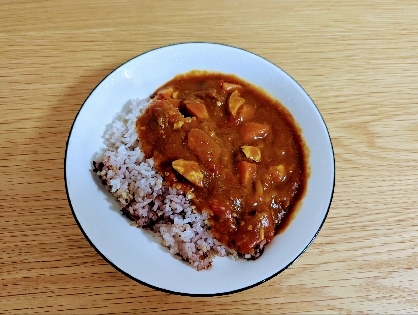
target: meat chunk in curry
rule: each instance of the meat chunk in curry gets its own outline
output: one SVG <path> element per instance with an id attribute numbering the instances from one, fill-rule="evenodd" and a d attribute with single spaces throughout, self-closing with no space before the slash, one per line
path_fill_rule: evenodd
<path id="1" fill-rule="evenodd" d="M 156 168 L 170 185 L 184 191 L 193 197 L 192 201 L 198 212 L 208 212 L 212 235 L 220 242 L 235 250 L 246 258 L 257 258 L 262 252 L 264 246 L 270 242 L 278 231 L 283 217 L 294 211 L 304 192 L 307 179 L 306 152 L 299 130 L 289 112 L 277 101 L 258 89 L 235 76 L 197 71 L 175 77 L 152 95 L 153 101 L 146 111 L 137 121 L 137 129 L 143 150 L 147 158 L 153 158 Z"/>

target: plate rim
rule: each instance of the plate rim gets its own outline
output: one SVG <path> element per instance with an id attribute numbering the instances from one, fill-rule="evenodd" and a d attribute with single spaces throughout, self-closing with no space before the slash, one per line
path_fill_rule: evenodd
<path id="1" fill-rule="evenodd" d="M 98 254 L 109 264 L 114 268 L 132 280 L 155 290 L 177 295 L 195 297 L 209 297 L 229 295 L 244 291 L 250 289 L 268 281 L 284 271 L 296 261 L 310 246 L 316 238 L 321 230 L 328 216 L 334 195 L 336 176 L 336 169 L 335 154 L 330 133 L 327 125 L 322 115 L 314 101 L 298 82 L 290 75 L 280 67 L 267 59 L 251 51 L 238 47 L 221 43 L 212 42 L 196 41 L 187 42 L 187 41 L 162 46 L 151 49 L 139 54 L 120 64 L 106 75 L 100 81 L 89 93 L 83 102 L 76 114 L 71 125 L 68 135 L 65 148 L 64 165 L 64 180 L 67 199 L 73 216 L 78 226 L 84 237 Z M 180 292 L 159 287 L 139 279 L 120 268 L 103 254 L 96 246 L 86 233 L 77 217 L 70 197 L 67 179 L 67 168 L 68 152 L 70 141 L 76 121 L 88 100 L 101 84 L 110 76 L 128 63 L 142 56 L 153 52 L 159 50 L 174 46 L 189 45 L 200 44 L 222 46 L 243 51 L 260 58 L 277 68 L 292 80 L 302 90 L 312 103 L 320 118 L 328 136 L 330 147 L 330 151 L 332 159 L 332 187 L 327 209 L 320 225 L 310 241 L 296 257 L 285 266 L 270 276 L 255 283 L 238 289 L 228 291 L 213 293 L 198 293 Z"/>

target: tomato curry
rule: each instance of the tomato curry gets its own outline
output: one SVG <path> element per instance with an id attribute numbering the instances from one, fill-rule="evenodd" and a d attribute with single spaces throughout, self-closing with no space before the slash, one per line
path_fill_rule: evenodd
<path id="1" fill-rule="evenodd" d="M 234 76 L 200 71 L 193 71 L 186 74 L 177 76 L 159 89 L 152 96 L 152 103 L 137 121 L 137 130 L 142 148 L 147 158 L 153 158 L 158 172 L 163 175 L 166 182 L 173 187 L 183 190 L 191 199 L 198 212 L 208 212 L 211 231 L 214 237 L 223 244 L 233 249 L 246 258 L 254 259 L 262 254 L 264 246 L 272 240 L 284 215 L 293 211 L 304 192 L 307 180 L 306 151 L 298 128 L 290 114 L 278 101 L 273 99 L 261 90 Z"/>

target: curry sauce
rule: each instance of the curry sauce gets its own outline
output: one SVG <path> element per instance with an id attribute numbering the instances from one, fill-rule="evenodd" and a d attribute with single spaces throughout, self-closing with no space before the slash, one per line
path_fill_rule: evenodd
<path id="1" fill-rule="evenodd" d="M 152 96 L 152 102 L 143 115 L 138 118 L 136 126 L 142 149 L 147 158 L 153 158 L 158 172 L 163 175 L 166 182 L 172 187 L 183 190 L 191 199 L 198 212 L 208 212 L 212 235 L 219 241 L 247 258 L 257 258 L 279 230 L 281 221 L 293 211 L 302 197 L 305 189 L 308 175 L 306 162 L 307 154 L 299 129 L 288 111 L 278 102 L 259 89 L 232 75 L 194 71 L 176 77 L 157 90 Z"/>

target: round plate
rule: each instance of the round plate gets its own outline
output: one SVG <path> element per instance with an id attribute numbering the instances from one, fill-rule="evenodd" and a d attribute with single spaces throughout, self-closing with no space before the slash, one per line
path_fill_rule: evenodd
<path id="1" fill-rule="evenodd" d="M 65 159 L 65 176 L 67 195 L 75 218 L 84 235 L 98 253 L 117 269 L 133 279 L 145 285 L 168 292 L 187 295 L 206 296 L 227 294 L 247 289 L 264 282 L 284 270 L 304 252 L 318 233 L 327 215 L 333 194 L 335 169 L 332 145 L 326 126 L 317 108 L 307 94 L 290 76 L 270 62 L 247 51 L 228 46 L 208 43 L 185 43 L 160 48 L 144 53 L 123 64 L 106 77 L 89 95 L 77 115 L 68 138 Z M 110 194 L 106 192 L 97 177 L 92 171 L 92 162 L 97 153 L 104 149 L 103 136 L 107 127 L 130 99 L 149 97 L 156 89 L 176 75 L 197 69 L 233 74 L 263 89 L 276 98 L 290 111 L 299 125 L 306 143 L 310 150 L 309 163 L 311 173 L 302 205 L 290 225 L 267 246 L 263 255 L 255 261 L 238 260 L 222 257 L 215 258 L 212 269 L 199 271 L 176 259 L 164 248 L 153 240 L 147 233 L 133 226 L 118 210 L 118 205 Z"/>

